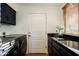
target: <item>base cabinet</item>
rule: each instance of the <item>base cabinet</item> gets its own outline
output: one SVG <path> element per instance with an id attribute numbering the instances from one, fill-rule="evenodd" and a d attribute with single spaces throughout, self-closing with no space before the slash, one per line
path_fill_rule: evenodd
<path id="1" fill-rule="evenodd" d="M 14 45 L 12 49 L 8 52 L 7 56 L 25 56 L 26 54 L 27 47 L 27 43 L 26 36 L 23 36 L 17 39 L 16 40 Z"/>
<path id="2" fill-rule="evenodd" d="M 60 44 L 56 41 L 50 37 L 48 37 L 48 52 L 49 56 L 77 56 L 77 54 L 76 54 L 72 51 Z"/>
<path id="3" fill-rule="evenodd" d="M 48 55 L 51 56 L 53 55 L 52 43 L 51 42 L 50 37 L 47 38 L 49 38 L 48 41 Z"/>
<path id="4" fill-rule="evenodd" d="M 53 47 L 53 56 L 60 56 L 60 55 L 57 50 Z"/>

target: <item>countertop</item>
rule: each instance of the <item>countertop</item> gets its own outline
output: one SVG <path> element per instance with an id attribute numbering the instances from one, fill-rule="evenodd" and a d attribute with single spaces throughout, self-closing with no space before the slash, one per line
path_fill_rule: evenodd
<path id="1" fill-rule="evenodd" d="M 9 35 L 4 36 L 6 37 L 0 36 L 0 56 L 7 55 L 8 52 L 13 48 L 15 41 L 19 39 L 21 37 L 25 36 L 25 34 L 13 34 Z M 13 42 L 13 43 L 12 44 L 12 42 Z M 11 44 L 11 45 L 10 46 L 10 44 Z M 3 52 L 3 50 L 4 50 L 4 51 Z"/>
<path id="2" fill-rule="evenodd" d="M 68 33 L 64 33 L 64 35 L 74 36 L 75 37 L 79 37 L 79 34 L 74 34 Z"/>
<path id="3" fill-rule="evenodd" d="M 64 46 L 69 49 L 75 53 L 79 55 L 79 42 L 78 41 L 68 40 L 70 39 L 59 38 L 51 37 L 52 39 L 56 41 L 60 44 Z"/>
<path id="4" fill-rule="evenodd" d="M 15 40 L 20 37 L 24 36 L 26 34 L 12 34 L 10 35 L 6 35 L 6 37 L 0 36 L 0 38 L 2 42 L 2 44 L 9 42 L 13 40 Z"/>

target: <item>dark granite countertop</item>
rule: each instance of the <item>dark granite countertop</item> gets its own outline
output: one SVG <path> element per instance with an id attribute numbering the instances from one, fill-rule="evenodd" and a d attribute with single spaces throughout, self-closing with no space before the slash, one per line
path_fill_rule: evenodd
<path id="1" fill-rule="evenodd" d="M 59 38 L 51 37 L 52 39 L 56 41 L 60 44 L 64 46 L 69 49 L 75 53 L 79 55 L 79 42 L 77 41 L 75 41 L 63 38 Z"/>
<path id="2" fill-rule="evenodd" d="M 16 40 L 21 37 L 26 35 L 24 34 L 12 34 L 10 35 L 6 35 L 5 37 L 1 36 L 0 35 L 0 40 L 1 38 L 2 42 L 0 47 L 2 48 L 0 49 L 3 49 L 1 46 L 5 44 L 8 43 L 9 43 Z M 1 52 L 0 56 L 7 55 L 7 53 L 13 48 L 13 44 L 12 46 L 7 46 L 10 47 L 7 51 L 2 52 L 0 51 Z"/>
<path id="3" fill-rule="evenodd" d="M 13 34 L 9 35 L 6 35 L 6 37 L 0 36 L 1 40 L 2 40 L 2 44 L 9 42 L 13 40 L 17 40 L 16 39 L 21 37 L 25 35 L 26 34 Z"/>

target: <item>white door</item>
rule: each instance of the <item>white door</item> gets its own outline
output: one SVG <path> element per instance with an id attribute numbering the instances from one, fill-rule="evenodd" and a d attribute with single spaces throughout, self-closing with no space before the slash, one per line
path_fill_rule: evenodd
<path id="1" fill-rule="evenodd" d="M 44 14 L 28 14 L 28 16 L 27 17 L 29 26 L 28 27 L 28 36 L 29 48 L 28 46 L 29 50 L 29 53 L 47 53 L 47 47 L 46 49 L 47 41 L 46 35 L 47 37 L 46 32 L 46 15 Z"/>

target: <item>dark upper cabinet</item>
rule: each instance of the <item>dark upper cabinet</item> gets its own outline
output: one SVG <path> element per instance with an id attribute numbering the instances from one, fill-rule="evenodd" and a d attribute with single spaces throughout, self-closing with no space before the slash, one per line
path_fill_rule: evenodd
<path id="1" fill-rule="evenodd" d="M 1 24 L 7 24 L 12 25 L 16 25 L 16 11 L 9 6 L 9 5 L 5 3 L 1 3 Z"/>

